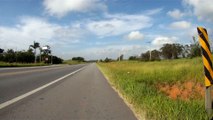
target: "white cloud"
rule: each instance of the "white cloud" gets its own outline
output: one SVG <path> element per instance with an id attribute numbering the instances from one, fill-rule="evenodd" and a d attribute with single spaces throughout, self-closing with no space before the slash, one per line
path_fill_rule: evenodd
<path id="1" fill-rule="evenodd" d="M 0 45 L 1 48 L 8 49 L 10 48 L 19 50 L 28 49 L 29 45 L 33 43 L 33 41 L 35 41 L 39 42 L 43 45 L 49 44 L 52 47 L 58 48 L 61 45 L 66 45 L 69 43 L 75 43 L 79 42 L 79 40 L 84 33 L 77 28 L 76 27 L 68 26 L 62 26 L 55 24 L 50 23 L 43 19 L 30 17 L 24 17 L 19 24 L 15 25 L 14 27 L 10 27 L 0 26 L 0 42 L 4 44 Z"/>
<path id="2" fill-rule="evenodd" d="M 168 43 L 169 44 L 173 43 L 177 41 L 177 37 L 172 37 L 162 36 L 158 36 L 160 37 L 156 37 L 151 43 L 153 45 L 158 46 L 162 46 L 164 44 Z"/>
<path id="3" fill-rule="evenodd" d="M 170 24 L 170 27 L 174 29 L 186 29 L 191 27 L 191 23 L 186 21 L 177 21 L 179 22 L 174 22 Z"/>
<path id="4" fill-rule="evenodd" d="M 157 9 L 153 9 L 145 11 L 145 14 L 148 15 L 154 15 L 159 13 L 164 9 L 162 8 L 155 8 Z"/>
<path id="5" fill-rule="evenodd" d="M 183 0 L 185 4 L 186 4 L 192 8 L 193 9 L 193 13 L 197 16 L 199 20 L 210 21 L 208 22 L 213 22 L 213 0 Z"/>
<path id="6" fill-rule="evenodd" d="M 149 17 L 141 14 L 131 15 L 121 14 L 117 14 L 111 15 L 109 14 L 105 16 L 105 20 L 95 21 L 93 21 L 89 22 L 87 26 L 88 30 L 89 30 L 95 34 L 100 37 L 113 36 L 119 35 L 133 31 L 135 31 L 150 27 L 151 26 L 152 26 L 151 20 L 153 20 Z"/>
<path id="7" fill-rule="evenodd" d="M 130 40 L 142 40 L 144 37 L 144 35 L 138 31 L 132 31 L 132 32 L 128 34 L 127 38 Z"/>
<path id="8" fill-rule="evenodd" d="M 63 17 L 64 16 L 70 12 L 85 12 L 97 10 L 106 10 L 107 8 L 107 6 L 102 2 L 100 1 L 102 0 L 44 0 L 43 4 L 45 8 L 46 11 L 51 15 L 59 17 Z"/>
<path id="9" fill-rule="evenodd" d="M 184 16 L 184 12 L 183 14 L 179 9 L 175 9 L 171 11 L 166 12 L 168 13 L 166 14 L 169 15 L 171 17 L 175 19 L 179 19 L 183 17 Z"/>

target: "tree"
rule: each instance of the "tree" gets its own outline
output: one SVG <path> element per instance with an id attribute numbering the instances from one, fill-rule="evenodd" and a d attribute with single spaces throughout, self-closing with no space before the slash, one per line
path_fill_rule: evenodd
<path id="1" fill-rule="evenodd" d="M 72 60 L 76 61 L 83 62 L 85 61 L 83 57 L 73 57 Z"/>
<path id="2" fill-rule="evenodd" d="M 33 57 L 35 57 L 33 53 L 33 51 L 34 50 L 30 49 L 26 52 L 26 57 L 28 58 L 25 58 L 25 62 L 29 63 L 33 63 L 33 62 L 35 58 Z"/>
<path id="3" fill-rule="evenodd" d="M 16 54 L 16 58 L 17 62 L 22 63 L 33 63 L 34 61 L 34 57 L 35 57 L 32 49 L 27 50 L 29 51 L 18 51 Z"/>
<path id="4" fill-rule="evenodd" d="M 106 57 L 104 61 L 105 62 L 111 62 L 113 60 L 111 59 L 107 57 Z"/>
<path id="5" fill-rule="evenodd" d="M 5 53 L 4 50 L 0 48 L 0 61 L 8 62 L 11 63 L 15 62 L 24 63 L 31 63 L 35 62 L 35 59 L 40 58 L 35 56 L 35 49 L 38 48 L 39 44 L 35 43 L 34 45 L 30 45 L 29 49 L 26 52 L 25 50 L 21 51 L 15 51 L 12 49 L 8 49 Z M 51 50 L 48 49 L 48 50 L 43 53 L 45 54 L 41 54 L 45 57 L 43 58 L 48 58 L 48 60 L 44 62 L 49 63 L 53 62 L 55 64 L 59 64 L 63 62 L 63 59 L 60 58 L 56 56 L 50 56 Z"/>
<path id="6" fill-rule="evenodd" d="M 50 46 L 49 45 L 45 45 L 41 50 L 40 48 L 40 54 L 42 51 L 43 55 L 40 55 L 40 62 L 43 57 L 43 61 L 45 61 L 45 63 L 52 63 L 53 61 L 53 57 L 51 53 Z M 38 59 L 39 59 L 39 58 L 38 57 Z"/>
<path id="7" fill-rule="evenodd" d="M 182 54 L 183 48 L 183 46 L 179 44 L 172 44 L 173 60 L 174 59 L 178 59 L 179 57 L 178 56 Z"/>
<path id="8" fill-rule="evenodd" d="M 201 51 L 200 46 L 198 42 L 197 40 L 196 42 L 196 39 L 193 35 L 193 43 L 190 45 L 191 49 L 190 57 L 193 58 L 194 57 L 201 56 Z"/>
<path id="9" fill-rule="evenodd" d="M 164 44 L 162 48 L 161 46 L 161 50 L 160 48 L 162 54 L 165 59 L 178 59 L 178 56 L 181 55 L 181 54 L 183 50 L 183 46 L 179 44 Z"/>
<path id="10" fill-rule="evenodd" d="M 129 60 L 137 60 L 138 59 L 137 56 L 131 56 L 130 55 Z"/>
<path id="11" fill-rule="evenodd" d="M 119 56 L 117 60 L 118 61 L 122 61 L 124 56 L 123 54 Z"/>
<path id="12" fill-rule="evenodd" d="M 56 56 L 52 56 L 52 63 L 55 64 L 61 64 L 63 61 L 64 60 Z"/>
<path id="13" fill-rule="evenodd" d="M 148 51 L 146 52 L 141 54 L 141 59 L 144 61 L 149 61 L 150 59 L 150 52 Z"/>
<path id="14" fill-rule="evenodd" d="M 39 43 L 34 41 L 34 44 L 29 46 L 34 49 L 34 51 L 35 61 L 34 61 L 36 64 L 36 49 L 40 47 L 40 44 Z"/>
<path id="15" fill-rule="evenodd" d="M 148 51 L 144 53 L 141 54 L 141 59 L 144 61 L 151 61 L 160 60 L 160 52 L 157 50 L 151 50 L 153 51 Z"/>
<path id="16" fill-rule="evenodd" d="M 182 56 L 183 58 L 190 57 L 191 53 L 191 49 L 189 45 L 184 45 L 183 47 Z"/>
<path id="17" fill-rule="evenodd" d="M 3 61 L 4 57 L 3 55 L 4 49 L 1 49 L 0 47 L 0 61 Z"/>
<path id="18" fill-rule="evenodd" d="M 1 55 L 4 51 L 5 50 L 0 48 L 0 53 Z"/>
<path id="19" fill-rule="evenodd" d="M 151 57 L 151 61 L 160 60 L 160 51 L 156 50 L 152 50 L 150 55 L 151 55 L 150 59 Z"/>
<path id="20" fill-rule="evenodd" d="M 43 48 L 46 48 L 42 50 L 41 48 L 41 50 L 43 53 L 49 55 L 47 54 L 51 54 L 50 46 L 47 45 Z"/>
<path id="21" fill-rule="evenodd" d="M 16 57 L 15 53 L 13 49 L 8 49 L 6 53 L 5 52 L 4 61 L 7 62 L 11 63 L 16 61 Z"/>
<path id="22" fill-rule="evenodd" d="M 160 49 L 162 54 L 165 59 L 172 59 L 172 45 L 170 44 L 164 44 L 162 48 Z"/>

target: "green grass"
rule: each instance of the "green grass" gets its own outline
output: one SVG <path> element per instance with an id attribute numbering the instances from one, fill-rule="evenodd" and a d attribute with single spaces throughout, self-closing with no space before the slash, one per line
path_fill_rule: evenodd
<path id="1" fill-rule="evenodd" d="M 67 60 L 62 63 L 72 65 L 78 64 L 82 64 L 86 62 L 76 61 L 71 60 Z"/>
<path id="2" fill-rule="evenodd" d="M 0 60 L 0 67 L 24 67 L 39 66 L 46 66 L 49 64 L 41 63 L 35 63 L 37 64 L 31 63 L 13 63 L 1 62 Z M 71 60 L 67 60 L 62 63 L 64 64 L 70 64 L 68 65 L 81 64 L 86 62 L 73 61 Z"/>
<path id="3" fill-rule="evenodd" d="M 202 62 L 201 58 L 196 58 L 192 59 L 166 60 L 165 61 L 149 62 L 127 61 L 121 62 L 97 63 L 102 72 L 106 75 L 110 82 L 125 98 L 129 103 L 133 105 L 133 107 L 138 114 L 143 117 L 145 112 L 145 119 L 170 120 L 194 120 L 209 119 L 205 111 L 204 99 L 191 99 L 188 101 L 178 99 L 174 100 L 170 99 L 167 95 L 159 91 L 160 90 L 156 87 L 160 84 L 167 84 L 171 85 L 178 82 L 182 83 L 186 81 L 192 81 L 204 84 L 203 69 Z"/>
<path id="4" fill-rule="evenodd" d="M 44 66 L 48 65 L 44 63 L 35 63 L 37 64 L 31 63 L 11 63 L 1 62 L 0 60 L 0 67 L 25 67 L 38 66 Z"/>

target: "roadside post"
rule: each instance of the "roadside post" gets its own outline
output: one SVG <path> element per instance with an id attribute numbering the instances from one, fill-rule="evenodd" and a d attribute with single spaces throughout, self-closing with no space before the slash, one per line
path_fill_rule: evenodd
<path id="1" fill-rule="evenodd" d="M 212 107 L 211 90 L 211 86 L 213 83 L 213 77 L 212 60 L 212 55 L 210 49 L 208 34 L 206 29 L 202 27 L 197 27 L 198 34 L 199 36 L 199 40 L 201 47 L 202 53 L 202 57 L 204 66 L 205 80 L 205 88 L 206 86 L 205 95 L 205 108 L 209 117 L 211 117 L 212 113 Z"/>

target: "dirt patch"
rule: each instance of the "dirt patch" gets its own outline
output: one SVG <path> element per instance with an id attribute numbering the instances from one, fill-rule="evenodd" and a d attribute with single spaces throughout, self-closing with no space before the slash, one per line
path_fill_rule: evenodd
<path id="1" fill-rule="evenodd" d="M 158 85 L 158 89 L 162 92 L 164 93 L 170 98 L 174 100 L 177 99 L 179 99 L 187 101 L 191 99 L 200 99 L 204 98 L 205 94 L 204 88 L 206 88 L 202 84 L 190 81 L 189 81 L 182 83 L 178 82 L 172 85 L 166 84 L 162 84 Z"/>

